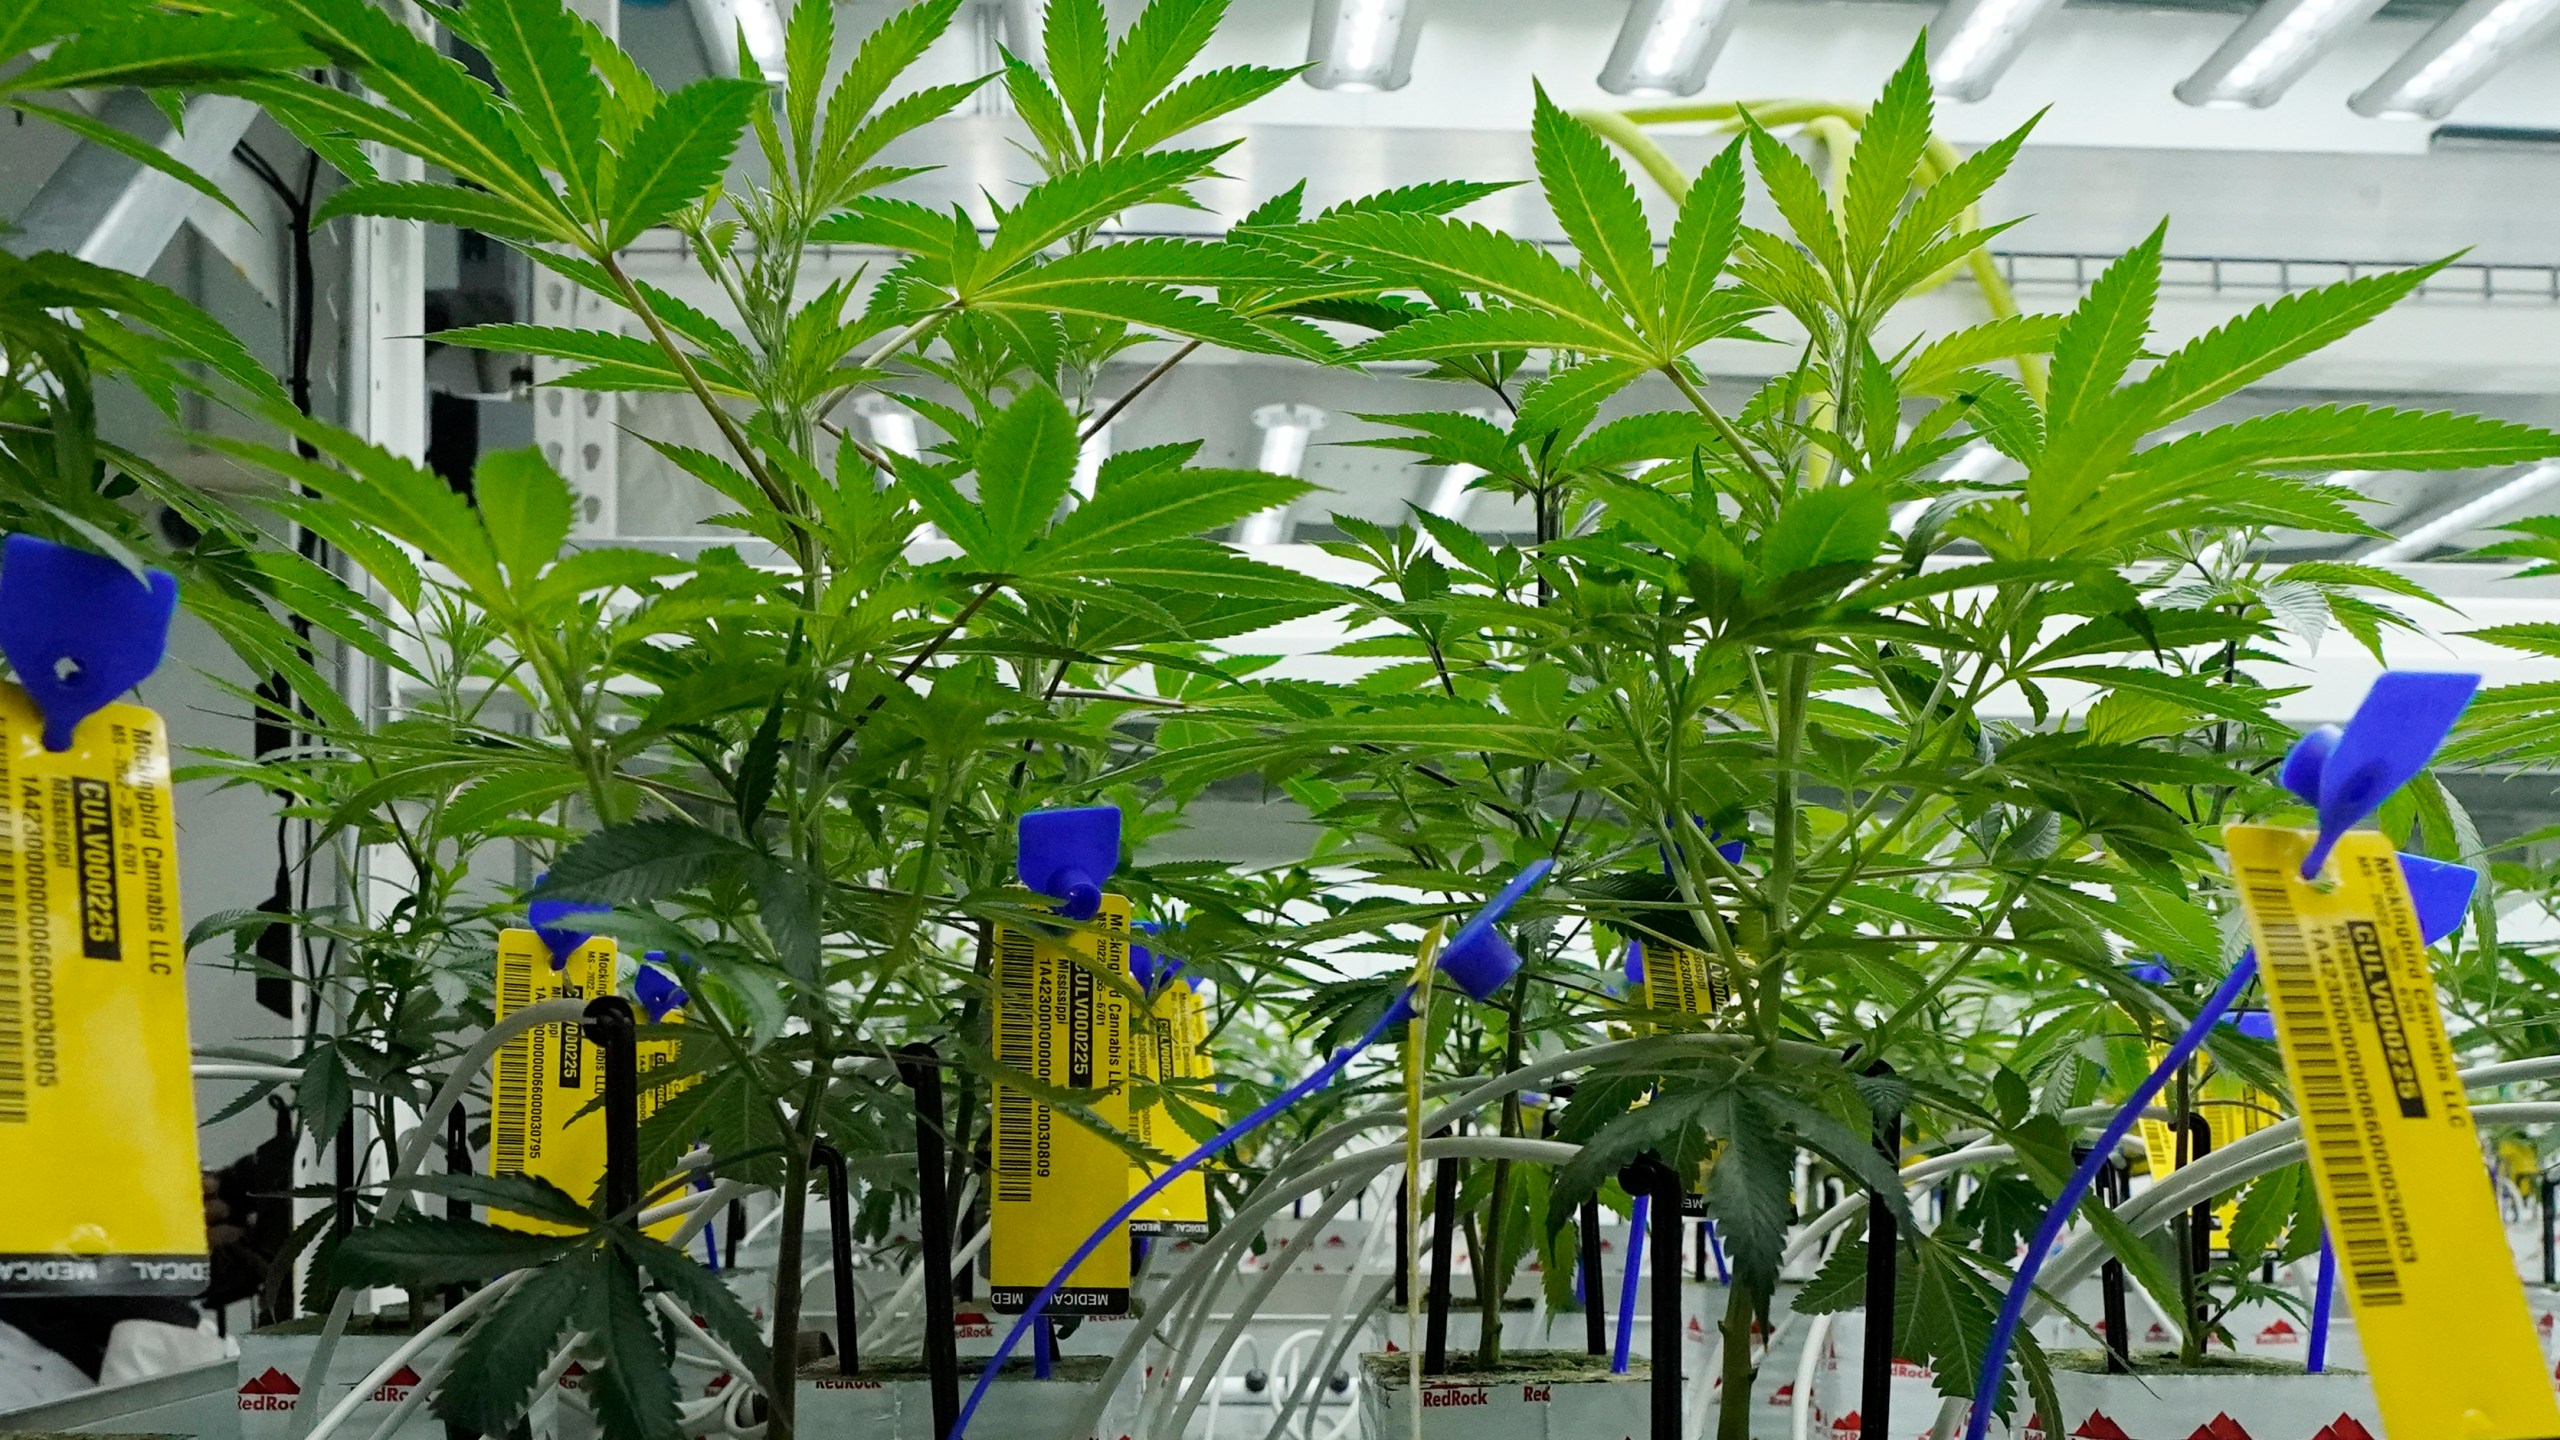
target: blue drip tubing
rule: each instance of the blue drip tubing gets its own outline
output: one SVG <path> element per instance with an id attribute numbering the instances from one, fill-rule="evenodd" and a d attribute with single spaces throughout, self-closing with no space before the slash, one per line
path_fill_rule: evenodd
<path id="1" fill-rule="evenodd" d="M 1176 1179 L 1192 1171 L 1232 1143 L 1271 1120 L 1294 1103 L 1329 1084 L 1358 1055 L 1411 1013 L 1407 1003 L 1391 1004 L 1360 1039 L 1336 1053 L 1317 1070 L 1222 1131 L 1160 1173 L 1128 1199 L 1080 1245 L 1019 1316 L 984 1367 L 961 1408 L 950 1433 L 950 1440 L 960 1440 L 1004 1363 L 1034 1326 L 1043 1324 L 1046 1306 L 1079 1266 L 1120 1229 L 1145 1204 Z M 1043 1363 L 1038 1372 L 1045 1375 L 1046 1343 L 1035 1353 Z"/>
<path id="2" fill-rule="evenodd" d="M 1728 1264 L 1720 1242 L 1720 1237 L 1714 1220 L 1710 1219 L 1703 1222 L 1704 1235 L 1714 1267 L 1718 1283 L 1726 1285 L 1731 1284 Z"/>
<path id="3" fill-rule="evenodd" d="M 1644 1244 L 1648 1229 L 1649 1195 L 1639 1194 L 1633 1198 L 1629 1242 L 1622 1282 L 1611 1363 L 1611 1374 L 1626 1374 L 1629 1368 L 1635 1308 L 1640 1292 Z"/>
<path id="4" fill-rule="evenodd" d="M 2326 1365 L 2337 1274 L 2337 1258 L 2325 1225 L 2322 1234 L 2306 1362 L 2306 1373 L 2324 1373 Z"/>
<path id="5" fill-rule="evenodd" d="M 2015 1333 L 2034 1288 L 2035 1277 L 2075 1211 L 2148 1105 L 2187 1061 L 2257 973 L 2257 959 L 2253 949 L 2245 953 L 2152 1072 L 2111 1120 L 2090 1152 L 2074 1172 L 2039 1227 L 2010 1286 L 1990 1336 L 1965 1433 L 1966 1440 L 1984 1440 Z"/>

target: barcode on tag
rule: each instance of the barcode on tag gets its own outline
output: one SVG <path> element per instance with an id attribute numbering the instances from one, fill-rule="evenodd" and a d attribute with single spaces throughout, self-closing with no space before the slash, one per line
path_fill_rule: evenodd
<path id="1" fill-rule="evenodd" d="M 491 1171 L 497 1174 L 522 1175 L 528 1159 L 529 1125 L 533 1108 L 532 1081 L 535 1066 L 532 1045 L 512 1043 L 502 1046 L 496 1060 L 491 1117 Z M 498 1019 L 533 1003 L 533 976 L 530 959 L 502 953 L 497 966 L 494 1013 Z"/>
<path id="2" fill-rule="evenodd" d="M 2385 1432 L 2394 1437 L 2541 1440 L 2560 1435 L 2560 1414 L 2489 1177 L 2443 1014 L 2434 971 L 2400 859 L 2378 831 L 2338 835 L 2328 868 L 2314 881 L 2299 872 L 2317 837 L 2306 831 L 2235 823 L 2223 835 L 2272 1010 L 2324 1219 L 2338 1254 Z"/>
<path id="3" fill-rule="evenodd" d="M 2241 873 L 2248 906 L 2258 925 L 2262 973 L 2292 1062 L 2310 1157 L 2326 1177 L 2335 1212 L 2332 1236 L 2346 1277 L 2359 1304 L 2394 1307 L 2404 1300 L 2388 1218 L 2361 1124 L 2347 1067 L 2356 1060 L 2353 1038 L 2334 1023 L 2283 874 L 2252 868 Z"/>
<path id="4" fill-rule="evenodd" d="M 20 939 L 18 864 L 15 846 L 0 845 L 0 1123 L 23 1124 L 29 1121 L 24 959 Z M 15 793 L 5 746 L 0 748 L 0 798 Z"/>
<path id="5" fill-rule="evenodd" d="M 1035 972 L 1039 968 L 1031 935 L 1006 927 L 997 928 L 994 958 L 996 1055 L 1000 1065 L 1018 1073 L 1039 1074 L 1041 1029 Z M 1020 1204 L 1031 1200 L 1038 1160 L 1040 1133 L 1052 1120 L 1025 1089 L 999 1082 L 995 1086 L 995 1131 L 992 1153 L 996 1199 Z"/>

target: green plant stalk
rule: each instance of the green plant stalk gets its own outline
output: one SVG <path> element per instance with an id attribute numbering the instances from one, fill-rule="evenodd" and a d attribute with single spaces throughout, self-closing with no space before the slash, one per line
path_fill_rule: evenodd
<path id="1" fill-rule="evenodd" d="M 796 1428 L 797 1354 L 802 1302 L 802 1274 L 807 1191 L 810 1178 L 811 1151 L 819 1132 L 821 1102 L 832 1072 L 820 1045 L 802 1099 L 802 1108 L 789 1130 L 794 1139 L 787 1153 L 782 1195 L 783 1213 L 776 1266 L 771 1367 L 767 1389 L 769 1440 L 791 1440 Z"/>
<path id="2" fill-rule="evenodd" d="M 1751 1440 L 1751 1402 L 1753 1367 L 1751 1357 L 1752 1321 L 1764 1302 L 1756 1289 L 1738 1282 L 1728 1290 L 1727 1308 L 1721 1324 L 1723 1342 L 1721 1400 L 1718 1407 L 1717 1440 Z"/>

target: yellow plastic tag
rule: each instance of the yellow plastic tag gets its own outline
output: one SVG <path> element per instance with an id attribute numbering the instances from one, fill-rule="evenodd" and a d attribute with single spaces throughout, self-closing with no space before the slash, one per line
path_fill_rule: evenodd
<path id="1" fill-rule="evenodd" d="M 1130 905 L 1122 896 L 1104 894 L 1099 912 L 1085 929 L 1054 937 L 999 925 L 994 936 L 994 1036 L 997 1059 L 1007 1067 L 1056 1088 L 1099 1093 L 1088 1108 L 1107 1126 L 1127 1128 L 1128 1017 L 1126 1000 L 1101 976 L 1126 977 Z M 988 1304 L 999 1311 L 1019 1311 L 1130 1194 L 1127 1157 L 1118 1146 L 1015 1086 L 995 1084 Z M 1127 1312 L 1131 1271 L 1128 1245 L 1105 1241 L 1078 1267 L 1048 1304 L 1052 1312 L 1119 1314 Z"/>
<path id="2" fill-rule="evenodd" d="M 2278 1100 L 2236 1078 L 2209 1067 L 2195 1087 L 2190 1103 L 2193 1112 L 2205 1121 L 2212 1150 L 2219 1151 L 2285 1117 Z M 2146 1118 L 2138 1123 L 2147 1154 L 2147 1171 L 2156 1184 L 2178 1169 L 2176 1138 L 2166 1121 Z M 2214 1210 L 2218 1235 L 2228 1235 L 2237 1215 L 2237 1195 Z M 2154 1044 L 2150 1053 L 2155 1067 L 2166 1056 L 2167 1046 Z"/>
<path id="3" fill-rule="evenodd" d="M 584 1203 L 594 1196 L 605 1172 L 606 1136 L 601 1109 L 572 1123 L 602 1093 L 604 1064 L 575 1021 L 555 1026 L 536 1026 L 504 1044 L 497 1057 L 491 1111 L 490 1171 L 499 1175 L 523 1175 L 545 1180 Z M 587 999 L 614 992 L 617 948 L 611 937 L 595 936 L 571 954 L 564 968 L 554 971 L 547 946 L 531 928 L 502 930 L 498 944 L 494 1014 L 501 1019 L 526 1006 L 553 998 Z M 571 1233 L 553 1222 L 493 1209 L 490 1223 L 535 1235 Z"/>
<path id="4" fill-rule="evenodd" d="M 41 716 L 22 688 L 0 682 L 0 1175 L 15 1177 L 0 1214 L 0 1295 L 196 1295 L 209 1283 L 183 966 L 184 940 L 166 734 L 157 714 L 136 704 L 112 704 L 81 722 L 64 753 L 43 749 Z"/>
<path id="5" fill-rule="evenodd" d="M 2430 963 L 2397 857 L 2379 832 L 2353 831 L 2341 840 L 2321 882 L 2305 882 L 2298 871 L 2315 837 L 2305 831 L 2233 824 L 2224 834 L 2303 1121 L 2313 1171 L 2387 1429 L 2398 1440 L 2540 1440 L 2560 1434 L 2560 1417 L 2444 1030 Z"/>
<path id="6" fill-rule="evenodd" d="M 1644 948 L 1644 987 L 1646 1008 L 1703 1017 L 1724 1007 L 1733 996 L 1721 967 L 1703 953 L 1693 948 L 1649 941 Z"/>
<path id="7" fill-rule="evenodd" d="M 649 1081 L 651 1071 L 673 1064 L 679 1053 L 679 1042 L 672 1039 L 641 1040 L 634 1051 L 639 1085 L 636 1108 L 638 1122 L 644 1126 L 658 1109 L 700 1082 L 698 1073 L 654 1087 Z M 662 1204 L 680 1194 L 692 1181 L 692 1172 L 681 1172 L 661 1183 L 646 1199 L 644 1208 Z M 670 1216 L 643 1228 L 647 1234 L 662 1241 L 669 1240 L 684 1221 L 683 1215 Z M 682 1007 L 667 1011 L 657 1023 L 674 1025 L 686 1023 Z"/>
<path id="8" fill-rule="evenodd" d="M 1176 979 L 1152 998 L 1150 1011 L 1132 1052 L 1131 1076 L 1142 1081 L 1205 1081 L 1210 1073 L 1202 1048 L 1206 1030 L 1204 1001 L 1187 985 Z M 1196 1168 L 1169 1183 L 1134 1214 L 1128 1228 L 1133 1235 L 1197 1238 L 1210 1234 L 1205 1176 Z M 1192 1148 L 1187 1134 L 1173 1119 L 1168 1105 L 1162 1099 L 1132 1106 L 1131 1136 L 1157 1153 L 1178 1156 Z M 1144 1162 L 1131 1163 L 1130 1195 L 1151 1182 L 1162 1167 Z"/>

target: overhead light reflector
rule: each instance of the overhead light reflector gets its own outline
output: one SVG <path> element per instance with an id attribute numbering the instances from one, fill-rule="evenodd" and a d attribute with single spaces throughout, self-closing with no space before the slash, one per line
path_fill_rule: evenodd
<path id="1" fill-rule="evenodd" d="M 1419 26 L 1412 20 L 1412 0 L 1316 0 L 1312 19 L 1306 80 L 1318 88 L 1356 92 L 1392 91 L 1408 83 Z"/>
<path id="2" fill-rule="evenodd" d="M 2061 5 L 2061 0 L 1950 0 L 1929 27 L 1929 72 L 1937 95 L 1969 102 L 1987 98 L 1997 81 L 2018 56 L 2035 26 Z"/>
<path id="3" fill-rule="evenodd" d="M 2233 33 L 2206 63 L 2174 90 L 2177 98 L 2188 105 L 2219 107 L 2263 107 L 2273 104 L 2304 72 L 2344 34 L 2379 10 L 2384 0 L 2266 0 Z"/>
<path id="4" fill-rule="evenodd" d="M 742 41 L 759 70 L 769 78 L 780 78 L 786 67 L 784 25 L 775 0 L 691 0 L 692 13 L 712 68 L 716 74 L 733 77 L 738 74 L 738 51 Z"/>
<path id="5" fill-rule="evenodd" d="M 1598 83 L 1611 94 L 1630 96 L 1696 95 L 1704 88 L 1709 72 L 1740 16 L 1742 0 L 1633 0 Z"/>
<path id="6" fill-rule="evenodd" d="M 1257 467 L 1268 473 L 1296 478 L 1300 475 L 1312 434 L 1327 423 L 1327 413 L 1315 407 L 1293 402 L 1264 405 L 1253 412 L 1253 423 L 1263 431 Z M 1280 506 L 1248 517 L 1238 524 L 1235 539 L 1239 545 L 1257 546 L 1281 543 L 1289 538 L 1289 507 Z"/>
<path id="7" fill-rule="evenodd" d="M 2506 518 L 2538 496 L 2560 484 L 2560 462 L 2547 462 L 2519 474 L 2482 495 L 2358 557 L 2362 563 L 2375 564 L 2417 560 L 2462 534 Z"/>
<path id="8" fill-rule="evenodd" d="M 2383 75 L 2349 100 L 2355 112 L 2372 117 L 2435 119 L 2444 117 L 2506 63 L 2545 34 L 2560 11 L 2560 0 L 2469 0 L 2440 21 Z"/>

